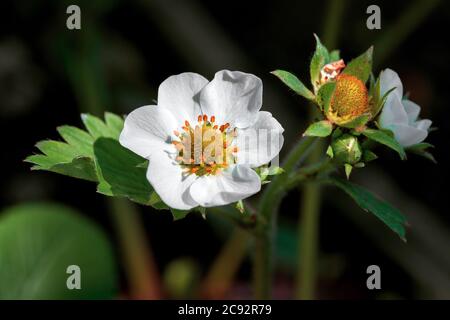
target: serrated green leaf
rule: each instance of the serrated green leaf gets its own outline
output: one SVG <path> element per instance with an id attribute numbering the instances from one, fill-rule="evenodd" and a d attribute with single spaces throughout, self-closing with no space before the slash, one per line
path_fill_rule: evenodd
<path id="1" fill-rule="evenodd" d="M 320 72 L 322 68 L 325 64 L 329 62 L 329 54 L 327 48 L 322 44 L 320 40 L 316 34 L 314 34 L 316 41 L 316 48 L 310 64 L 310 74 L 311 82 L 314 88 L 318 88 L 320 79 Z"/>
<path id="2" fill-rule="evenodd" d="M 49 168 L 44 170 L 65 175 L 72 177 L 81 179 L 95 182 L 98 181 L 97 174 L 95 169 L 95 165 L 93 159 L 88 157 L 76 157 L 71 162 L 67 163 L 60 163 L 56 164 Z"/>
<path id="3" fill-rule="evenodd" d="M 119 284 L 118 279 L 117 263 L 114 251 L 110 242 L 103 231 L 94 224 L 72 209 L 61 205 L 50 203 L 28 203 L 8 208 L 0 213 L 0 300 L 6 299 L 11 300 L 84 299 L 110 299 L 117 298 Z M 66 285 L 69 275 L 66 269 L 73 264 L 81 269 L 81 290 L 69 290 Z"/>
<path id="4" fill-rule="evenodd" d="M 277 77 L 286 85 L 295 92 L 300 95 L 314 102 L 315 98 L 315 97 L 313 93 L 293 74 L 289 72 L 282 70 L 276 70 L 270 73 L 274 74 Z"/>
<path id="5" fill-rule="evenodd" d="M 57 163 L 70 162 L 74 158 L 78 156 L 76 149 L 65 143 L 59 141 L 45 140 L 46 141 L 41 141 L 36 144 L 36 147 L 43 153 Z"/>
<path id="6" fill-rule="evenodd" d="M 402 160 L 406 160 L 406 154 L 403 147 L 396 141 L 394 137 L 393 137 L 381 130 L 371 129 L 367 129 L 362 132 L 363 136 L 364 135 L 368 138 L 379 143 L 384 145 L 396 151 L 399 155 Z"/>
<path id="7" fill-rule="evenodd" d="M 115 114 L 109 112 L 105 112 L 105 120 L 106 124 L 110 129 L 113 134 L 113 138 L 117 139 L 118 141 L 121 132 L 123 129 L 124 123 L 124 119 L 121 117 Z"/>
<path id="8" fill-rule="evenodd" d="M 111 113 L 105 113 L 106 123 L 96 117 L 89 115 L 83 115 L 82 117 L 88 129 L 93 135 L 76 127 L 65 125 L 58 127 L 57 130 L 66 143 L 59 141 L 50 140 L 38 142 L 36 146 L 43 154 L 32 155 L 24 160 L 33 164 L 32 170 L 44 170 L 91 181 L 98 181 L 95 168 L 93 147 L 94 139 L 103 136 L 118 138 L 123 126 L 123 119 L 120 117 Z"/>
<path id="9" fill-rule="evenodd" d="M 116 130 L 112 128 L 111 128 L 104 122 L 99 118 L 93 115 L 87 114 L 82 114 L 81 117 L 83 122 L 85 126 L 88 131 L 92 136 L 95 139 L 102 137 L 106 137 L 113 138 L 117 139 L 116 134 Z"/>
<path id="10" fill-rule="evenodd" d="M 78 156 L 88 156 L 93 157 L 93 151 L 92 147 L 94 140 L 92 136 L 85 131 L 78 128 L 71 126 L 65 125 L 57 128 L 57 131 L 66 142 L 75 149 Z"/>
<path id="11" fill-rule="evenodd" d="M 326 137 L 330 135 L 332 133 L 333 127 L 332 123 L 330 121 L 326 120 L 321 120 L 323 121 L 316 122 L 310 125 L 306 130 L 303 135 L 306 136 Z"/>
<path id="12" fill-rule="evenodd" d="M 364 83 L 366 83 L 372 71 L 372 67 L 373 45 L 365 52 L 356 58 L 352 60 L 348 63 L 346 67 L 343 71 L 343 74 L 352 75 L 358 78 Z"/>
<path id="13" fill-rule="evenodd" d="M 145 205 L 152 205 L 151 201 L 154 190 L 146 178 L 146 169 L 137 166 L 144 161 L 144 159 L 120 145 L 118 141 L 111 138 L 102 138 L 96 140 L 94 144 L 94 149 L 95 159 L 97 167 L 99 179 L 98 191 L 103 194 L 110 196 L 126 197 L 135 202 Z"/>
<path id="14" fill-rule="evenodd" d="M 387 225 L 392 230 L 399 235 L 402 240 L 406 241 L 405 234 L 406 236 L 405 228 L 406 220 L 402 213 L 397 209 L 393 207 L 388 203 L 379 199 L 367 190 L 359 186 L 342 179 L 336 178 L 332 178 L 331 183 L 338 187 L 348 194 L 364 210 L 372 213 Z"/>

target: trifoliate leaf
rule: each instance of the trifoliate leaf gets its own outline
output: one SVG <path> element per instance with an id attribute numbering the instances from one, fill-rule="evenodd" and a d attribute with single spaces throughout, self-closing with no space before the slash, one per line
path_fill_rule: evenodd
<path id="1" fill-rule="evenodd" d="M 326 120 L 321 120 L 323 121 L 316 122 L 310 125 L 306 130 L 303 135 L 306 136 L 326 137 L 330 135 L 332 133 L 333 127 L 332 123 L 330 121 Z"/>
<path id="2" fill-rule="evenodd" d="M 327 49 L 321 42 L 317 35 L 313 34 L 316 40 L 316 48 L 310 64 L 310 74 L 311 82 L 314 88 L 318 88 L 320 80 L 320 72 L 322 68 L 325 64 L 329 62 L 329 54 Z"/>
<path id="3" fill-rule="evenodd" d="M 388 134 L 383 130 L 370 129 L 366 129 L 361 133 L 370 139 L 386 146 L 396 151 L 399 155 L 402 160 L 406 160 L 406 154 L 402 146 L 395 139 L 395 138 Z"/>
<path id="4" fill-rule="evenodd" d="M 372 71 L 372 67 L 373 45 L 365 52 L 356 58 L 350 61 L 347 65 L 343 72 L 343 74 L 353 75 L 359 79 L 364 83 L 366 83 Z"/>
<path id="5" fill-rule="evenodd" d="M 359 186 L 342 179 L 336 178 L 332 178 L 331 183 L 338 187 L 348 194 L 364 210 L 372 213 L 382 221 L 403 240 L 406 241 L 405 235 L 406 233 L 405 229 L 406 219 L 399 210 L 393 207 L 388 203 L 379 199 L 367 190 Z"/>
<path id="6" fill-rule="evenodd" d="M 313 101 L 315 100 L 315 96 L 295 75 L 283 70 L 276 70 L 272 72 L 270 72 L 279 78 L 282 82 L 295 92 L 309 100 Z"/>

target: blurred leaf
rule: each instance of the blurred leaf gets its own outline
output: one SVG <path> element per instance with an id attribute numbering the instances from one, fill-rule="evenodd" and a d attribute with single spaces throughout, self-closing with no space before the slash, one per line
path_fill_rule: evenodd
<path id="1" fill-rule="evenodd" d="M 310 64 L 310 72 L 311 82 L 315 89 L 316 88 L 317 88 L 319 84 L 320 76 L 320 72 L 322 68 L 329 60 L 329 54 L 327 49 L 321 42 L 317 35 L 313 34 L 316 40 L 316 48 Z"/>
<path id="2" fill-rule="evenodd" d="M 361 133 L 370 139 L 382 144 L 394 150 L 399 154 L 401 159 L 404 160 L 406 159 L 406 154 L 402 146 L 396 141 L 394 137 L 393 137 L 381 130 L 371 129 L 366 129 Z"/>
<path id="3" fill-rule="evenodd" d="M 140 204 L 153 206 L 161 201 L 146 178 L 146 169 L 139 166 L 144 160 L 144 159 L 120 145 L 118 141 L 111 138 L 98 138 L 94 144 L 94 152 L 98 171 L 99 183 L 97 190 L 104 195 L 113 196 L 126 197 L 133 201 L 140 203 Z"/>
<path id="4" fill-rule="evenodd" d="M 402 240 L 406 241 L 405 234 L 406 234 L 405 229 L 406 220 L 402 213 L 397 209 L 393 207 L 388 203 L 379 199 L 365 189 L 342 179 L 336 178 L 332 178 L 331 183 L 341 189 L 354 199 L 357 204 L 364 210 L 372 213 L 382 221 L 392 230 L 399 235 Z"/>
<path id="5" fill-rule="evenodd" d="M 4 211 L 0 215 L 0 299 L 109 299 L 117 297 L 118 279 L 114 255 L 111 245 L 102 230 L 73 210 L 64 206 L 48 203 L 31 203 L 12 207 Z M 65 284 L 70 274 L 65 273 L 69 265 L 78 265 L 81 270 L 81 290 L 69 290 Z"/>
<path id="6" fill-rule="evenodd" d="M 330 121 L 326 120 L 322 120 L 314 123 L 309 126 L 306 130 L 303 135 L 306 136 L 326 137 L 330 135 L 332 133 L 333 127 L 332 123 Z"/>
<path id="7" fill-rule="evenodd" d="M 272 72 L 270 72 L 279 78 L 282 82 L 295 92 L 309 100 L 313 101 L 315 100 L 315 96 L 295 75 L 283 70 L 276 70 Z"/>
<path id="8" fill-rule="evenodd" d="M 340 60 L 340 51 L 338 50 L 334 50 L 330 52 L 329 57 L 330 62 L 332 62 Z"/>
<path id="9" fill-rule="evenodd" d="M 342 74 L 352 75 L 358 78 L 365 84 L 368 80 L 372 70 L 372 66 L 373 46 L 365 52 L 356 58 L 350 61 L 347 65 Z"/>

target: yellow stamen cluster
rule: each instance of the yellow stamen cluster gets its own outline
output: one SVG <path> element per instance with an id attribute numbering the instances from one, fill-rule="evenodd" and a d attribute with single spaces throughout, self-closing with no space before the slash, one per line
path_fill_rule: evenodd
<path id="1" fill-rule="evenodd" d="M 369 112 L 368 101 L 368 92 L 363 82 L 354 76 L 345 74 L 342 74 L 337 77 L 336 86 L 327 115 L 328 119 L 335 123 L 339 124 L 347 122 Z"/>
<path id="2" fill-rule="evenodd" d="M 199 115 L 197 124 L 193 126 L 186 120 L 181 132 L 175 129 L 174 134 L 179 140 L 172 141 L 178 152 L 176 160 L 185 170 L 186 174 L 195 174 L 199 176 L 220 174 L 221 170 L 225 169 L 231 164 L 236 162 L 236 154 L 239 150 L 232 143 L 237 134 L 235 129 L 231 130 L 229 122 L 219 126 L 215 122 L 215 116 Z"/>

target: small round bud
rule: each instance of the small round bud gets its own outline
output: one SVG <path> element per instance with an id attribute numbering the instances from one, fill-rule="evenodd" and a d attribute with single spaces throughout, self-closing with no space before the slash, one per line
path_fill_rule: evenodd
<path id="1" fill-rule="evenodd" d="M 362 150 L 357 138 L 357 137 L 353 136 L 349 134 L 344 134 L 334 140 L 331 144 L 332 149 L 334 158 L 338 160 L 341 163 L 345 163 L 353 165 L 357 163 L 361 160 L 362 154 Z"/>

